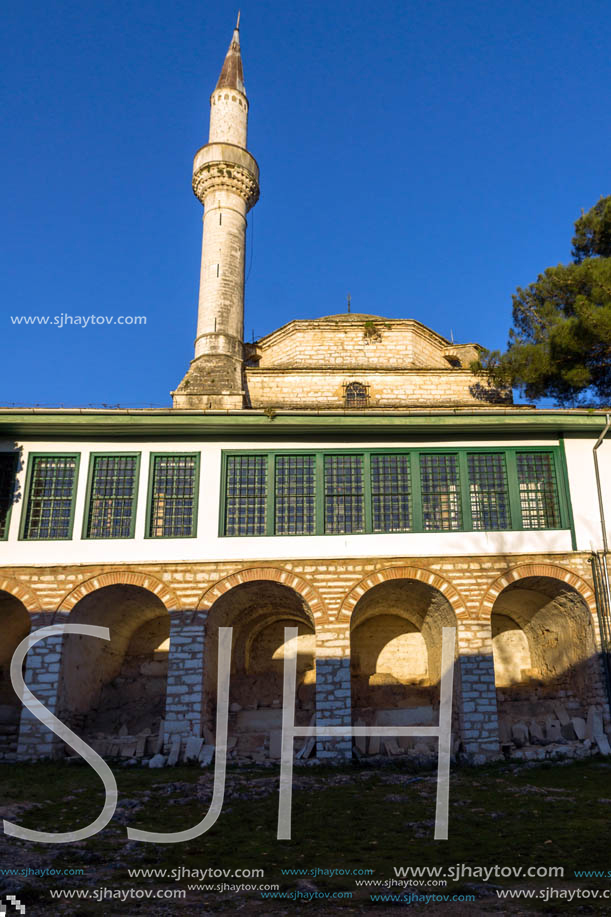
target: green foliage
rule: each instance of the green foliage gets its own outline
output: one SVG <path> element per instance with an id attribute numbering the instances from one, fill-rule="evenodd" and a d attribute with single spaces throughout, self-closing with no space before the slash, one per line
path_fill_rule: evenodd
<path id="1" fill-rule="evenodd" d="M 581 263 L 584 259 L 594 257 L 611 258 L 611 196 L 602 199 L 586 214 L 582 214 L 575 224 L 575 234 L 572 241 L 573 245 L 572 254 L 576 263 Z"/>
<path id="2" fill-rule="evenodd" d="M 365 323 L 364 328 L 363 335 L 366 341 L 381 341 L 381 335 L 379 330 L 373 321 L 367 320 Z"/>
<path id="3" fill-rule="evenodd" d="M 517 387 L 530 399 L 552 397 L 561 405 L 611 403 L 611 196 L 600 200 L 592 209 L 577 220 L 573 242 L 573 263 L 549 268 L 526 288 L 518 288 L 513 297 L 513 323 L 506 352 L 485 351 L 479 362 L 471 365 L 475 371 L 485 375 L 495 384 L 509 384 Z"/>

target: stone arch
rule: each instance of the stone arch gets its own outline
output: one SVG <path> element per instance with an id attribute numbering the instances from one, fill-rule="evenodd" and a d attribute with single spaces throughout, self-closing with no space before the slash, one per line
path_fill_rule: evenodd
<path id="1" fill-rule="evenodd" d="M 221 582 L 221 589 L 213 587 L 206 593 L 200 605 L 206 608 L 203 699 L 204 717 L 204 737 L 208 743 L 215 743 L 217 701 L 219 627 L 232 627 L 232 639 L 229 722 L 230 754 L 234 758 L 260 761 L 279 757 L 279 740 L 282 718 L 284 658 L 294 651 L 297 657 L 297 691 L 295 716 L 298 725 L 307 725 L 315 712 L 315 614 L 304 595 L 315 595 L 313 590 L 295 588 L 293 577 L 273 567 L 275 576 L 264 578 L 267 568 L 253 568 Z M 285 627 L 297 627 L 297 638 L 286 643 Z"/>
<path id="2" fill-rule="evenodd" d="M 358 600 L 350 617 L 351 691 L 353 721 L 359 720 L 367 725 L 428 726 L 437 722 L 440 697 L 442 633 L 444 628 L 457 628 L 457 615 L 448 595 L 434 585 L 435 577 L 393 575 L 376 582 L 375 575 L 367 579 L 373 583 Z M 454 664 L 454 691 L 455 695 L 453 732 L 457 741 L 460 734 L 459 712 L 461 695 L 459 666 Z M 427 742 L 403 737 L 399 743 L 408 752 Z M 367 752 L 376 754 L 380 747 L 378 741 L 368 743 Z M 455 649 L 455 664 L 458 651 L 458 644 Z M 411 568 L 392 568 L 407 571 Z"/>
<path id="3" fill-rule="evenodd" d="M 570 571 L 552 564 L 521 564 L 495 580 L 481 605 L 490 627 L 501 740 L 504 744 L 549 743 L 576 740 L 575 718 L 586 718 L 591 705 L 606 706 L 601 666 L 596 644 L 596 618 L 593 592 L 585 581 Z"/>
<path id="4" fill-rule="evenodd" d="M 93 744 L 101 754 L 117 754 L 112 749 L 122 732 L 134 736 L 157 732 L 165 711 L 170 634 L 170 614 L 160 595 L 143 586 L 125 582 L 125 577 L 119 577 L 119 582 L 110 583 L 99 577 L 99 588 L 86 591 L 71 610 L 69 620 L 77 623 L 92 624 L 109 628 L 110 640 L 106 641 L 78 634 L 67 634 L 64 640 L 58 693 L 60 716 L 76 733 L 88 740 L 93 739 Z"/>
<path id="5" fill-rule="evenodd" d="M 451 606 L 458 620 L 465 617 L 467 613 L 465 602 L 459 593 L 451 583 L 436 573 L 425 568 L 402 566 L 395 566 L 378 570 L 361 580 L 344 598 L 337 614 L 334 620 L 349 620 L 357 604 L 363 595 L 373 587 L 382 583 L 396 579 L 414 580 L 420 582 L 437 590 L 445 597 Z"/>
<path id="6" fill-rule="evenodd" d="M 10 665 L 15 650 L 30 631 L 31 616 L 23 600 L 7 590 L 0 589 L 0 629 L 3 637 L 0 643 L 0 759 L 5 755 L 10 755 L 16 751 L 22 703 L 13 689 L 10 678 Z"/>
<path id="7" fill-rule="evenodd" d="M 493 606 L 501 592 L 510 585 L 521 579 L 536 577 L 547 577 L 565 582 L 579 593 L 587 605 L 596 623 L 596 607 L 595 598 L 592 588 L 583 578 L 566 568 L 546 563 L 533 563 L 529 564 L 522 564 L 508 570 L 496 579 L 489 587 L 480 604 L 480 614 L 489 622 Z"/>
<path id="8" fill-rule="evenodd" d="M 208 611 L 216 601 L 230 590 L 239 585 L 255 581 L 269 581 L 278 583 L 292 589 L 300 595 L 308 605 L 314 620 L 325 618 L 326 610 L 324 602 L 314 587 L 304 579 L 288 570 L 277 567 L 253 567 L 243 569 L 232 574 L 219 581 L 207 589 L 200 598 L 196 608 L 199 611 Z"/>
<path id="9" fill-rule="evenodd" d="M 78 602 L 87 595 L 107 586 L 118 585 L 140 587 L 154 594 L 163 604 L 168 612 L 181 609 L 181 605 L 175 593 L 161 581 L 154 576 L 136 571 L 109 571 L 92 577 L 83 581 L 75 587 L 65 596 L 58 607 L 57 611 L 62 612 L 71 611 Z"/>
<path id="10" fill-rule="evenodd" d="M 42 610 L 38 596 L 35 593 L 28 585 L 16 579 L 2 576 L 0 576 L 0 591 L 11 594 L 23 604 L 28 612 L 38 612 Z"/>

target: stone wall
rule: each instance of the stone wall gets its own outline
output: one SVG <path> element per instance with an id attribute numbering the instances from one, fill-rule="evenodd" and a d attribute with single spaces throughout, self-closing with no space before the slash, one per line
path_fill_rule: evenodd
<path id="1" fill-rule="evenodd" d="M 420 323 L 410 319 L 388 319 L 347 313 L 313 320 L 298 320 L 291 322 L 257 342 L 252 351 L 261 368 L 346 368 L 361 369 L 447 368 L 452 364 L 467 367 L 471 361 L 477 358 L 478 350 L 476 345 L 455 345 Z"/>
<path id="2" fill-rule="evenodd" d="M 414 406 L 477 405 L 496 403 L 511 403 L 511 395 L 493 388 L 467 370 L 455 369 L 387 371 L 364 369 L 346 370 L 326 369 L 273 369 L 246 367 L 245 373 L 248 405 L 253 408 L 273 407 L 291 409 L 336 409 L 345 407 L 345 385 L 351 382 L 359 382 L 368 388 L 368 408 L 393 408 Z"/>
<path id="3" fill-rule="evenodd" d="M 410 320 L 362 319 L 345 315 L 335 320 L 331 317 L 326 319 L 295 321 L 257 343 L 260 368 L 289 368 L 328 367 L 351 368 L 389 368 L 404 369 L 410 367 L 447 368 L 449 364 L 443 353 L 448 342 L 418 323 Z"/>
<path id="4" fill-rule="evenodd" d="M 45 568 L 22 567 L 4 571 L 3 590 L 26 596 L 31 610 L 41 609 L 31 616 L 33 630 L 54 620 L 70 621 L 69 611 L 84 597 L 109 584 L 131 584 L 154 593 L 172 617 L 166 715 L 166 733 L 201 734 L 206 702 L 201 687 L 212 658 L 203 643 L 209 613 L 220 607 L 218 600 L 225 595 L 233 603 L 233 588 L 241 584 L 278 583 L 295 595 L 294 619 L 300 607 L 306 608 L 316 634 L 316 716 L 334 724 L 351 722 L 350 651 L 350 620 L 361 598 L 380 584 L 398 580 L 420 583 L 442 596 L 457 625 L 459 691 L 455 704 L 464 750 L 471 758 L 495 756 L 499 748 L 492 640 L 491 617 L 496 601 L 513 582 L 559 583 L 573 592 L 589 613 L 593 643 L 582 665 L 589 667 L 587 695 L 582 700 L 585 705 L 593 703 L 607 710 L 596 650 L 600 643 L 587 554 L 569 554 L 462 557 L 321 559 L 317 561 L 292 560 L 282 564 L 145 564 L 116 569 L 92 565 Z M 34 690 L 55 710 L 61 648 L 44 642 L 33 649 L 28 658 L 27 676 Z M 20 748 L 21 756 L 51 754 L 55 743 L 50 733 L 23 714 Z M 319 740 L 319 750 L 345 755 L 351 742 L 343 740 Z M 428 666 L 433 679 L 436 662 L 429 649 Z M 426 643 L 426 627 L 417 625 Z M 253 638 L 254 657 L 257 661 L 257 640 Z"/>

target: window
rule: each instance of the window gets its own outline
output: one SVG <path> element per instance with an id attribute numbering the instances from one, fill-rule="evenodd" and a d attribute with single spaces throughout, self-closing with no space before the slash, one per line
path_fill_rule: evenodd
<path id="1" fill-rule="evenodd" d="M 424 531 L 456 531 L 461 529 L 462 520 L 461 515 L 460 488 L 458 461 L 456 454 L 424 454 L 420 456 L 420 463 L 423 525 Z"/>
<path id="2" fill-rule="evenodd" d="M 343 534 L 365 532 L 363 458 L 359 455 L 326 455 L 324 464 L 325 532 L 331 534 Z"/>
<path id="3" fill-rule="evenodd" d="M 22 538 L 34 540 L 53 540 L 70 539 L 72 532 L 73 513 L 79 457 L 75 455 L 32 455 L 30 459 L 27 506 L 24 520 Z"/>
<path id="4" fill-rule="evenodd" d="M 359 382 L 350 382 L 345 385 L 345 406 L 349 408 L 367 407 L 368 403 L 368 386 L 365 385 Z"/>
<path id="5" fill-rule="evenodd" d="M 377 533 L 410 531 L 411 526 L 410 493 L 410 460 L 407 454 L 393 454 L 383 455 L 371 454 L 371 487 L 373 531 Z"/>
<path id="6" fill-rule="evenodd" d="M 255 454 L 248 456 L 229 456 L 227 463 L 226 507 L 226 535 L 266 535 L 267 456 Z"/>
<path id="7" fill-rule="evenodd" d="M 0 540 L 5 540 L 8 536 L 8 531 L 10 519 L 10 513 L 14 495 L 15 483 L 15 476 L 17 465 L 17 455 L 13 453 L 0 453 Z"/>
<path id="8" fill-rule="evenodd" d="M 93 455 L 91 459 L 88 504 L 84 537 L 89 538 L 128 538 L 133 536 L 138 483 L 139 455 L 130 454 L 118 455 Z"/>
<path id="9" fill-rule="evenodd" d="M 467 458 L 468 466 L 470 505 L 474 530 L 483 531 L 505 530 L 511 528 L 511 521 L 505 457 L 502 453 L 469 453 Z"/>
<path id="10" fill-rule="evenodd" d="M 197 490 L 199 456 L 194 454 L 162 455 L 151 456 L 151 475 L 149 509 L 148 537 L 192 537 L 196 534 Z"/>
<path id="11" fill-rule="evenodd" d="M 525 529 L 560 528 L 560 516 L 556 478 L 553 455 L 548 452 L 518 452 L 516 456 L 522 524 Z"/>
<path id="12" fill-rule="evenodd" d="M 328 449 L 317 452 L 302 450 L 271 452 L 256 451 L 224 454 L 221 534 L 228 536 L 306 535 L 420 532 L 488 532 L 530 529 L 571 529 L 570 508 L 567 497 L 561 449 L 467 447 L 415 449 L 378 448 L 349 451 Z"/>
<path id="13" fill-rule="evenodd" d="M 315 458 L 311 455 L 280 455 L 276 457 L 275 480 L 275 534 L 315 534 Z"/>

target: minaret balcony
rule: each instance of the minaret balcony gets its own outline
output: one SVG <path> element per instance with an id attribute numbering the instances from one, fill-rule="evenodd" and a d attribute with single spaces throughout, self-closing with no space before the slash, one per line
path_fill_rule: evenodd
<path id="1" fill-rule="evenodd" d="M 248 211 L 259 199 L 259 170 L 257 162 L 247 150 L 229 143 L 210 143 L 200 149 L 195 155 L 193 170 L 193 192 L 203 204 L 206 196 L 212 191 L 221 190 L 233 191 L 244 199 Z"/>

